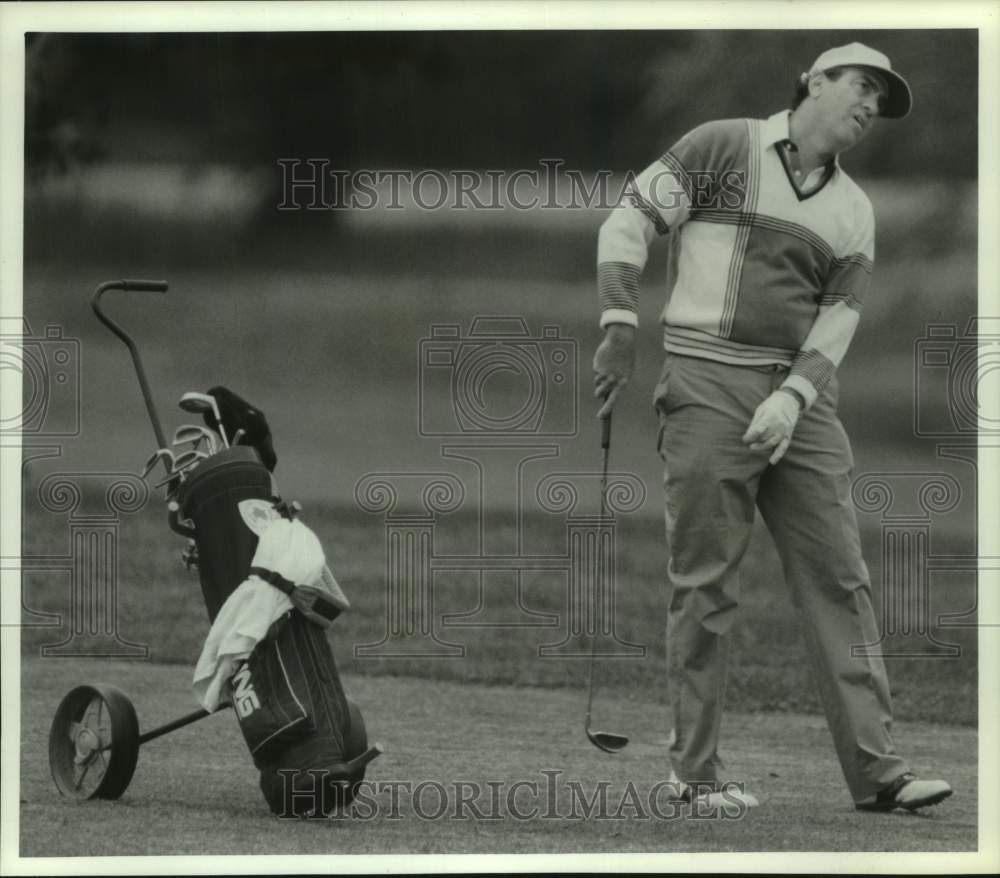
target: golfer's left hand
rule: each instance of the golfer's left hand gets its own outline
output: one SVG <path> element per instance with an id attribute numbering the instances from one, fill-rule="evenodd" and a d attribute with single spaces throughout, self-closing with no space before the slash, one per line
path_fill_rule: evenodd
<path id="1" fill-rule="evenodd" d="M 777 389 L 757 407 L 749 427 L 741 439 L 754 451 L 775 449 L 768 462 L 773 465 L 777 463 L 785 453 L 789 445 L 801 411 L 799 401 L 791 394 Z"/>

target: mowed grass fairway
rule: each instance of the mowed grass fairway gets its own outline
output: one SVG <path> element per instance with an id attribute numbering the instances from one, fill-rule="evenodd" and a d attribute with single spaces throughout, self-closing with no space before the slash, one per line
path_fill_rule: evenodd
<path id="1" fill-rule="evenodd" d="M 930 765 L 951 779 L 958 792 L 949 802 L 920 814 L 859 814 L 850 804 L 822 717 L 785 714 L 728 714 L 724 725 L 730 774 L 741 778 L 763 799 L 762 806 L 735 820 L 699 819 L 685 811 L 668 820 L 653 816 L 647 803 L 651 787 L 666 776 L 665 709 L 605 692 L 597 711 L 633 738 L 624 753 L 611 757 L 591 747 L 582 730 L 583 693 L 523 687 L 488 686 L 406 678 L 345 675 L 345 689 L 364 709 L 370 739 L 382 742 L 388 751 L 368 768 L 372 800 L 367 819 L 291 822 L 270 816 L 256 786 L 256 777 L 233 715 L 224 712 L 143 746 L 133 782 L 120 801 L 73 803 L 59 797 L 48 774 L 46 743 L 50 719 L 63 693 L 78 682 L 107 681 L 127 691 L 146 730 L 191 710 L 188 668 L 104 660 L 66 661 L 26 659 L 22 665 L 21 856 L 75 856 L 257 854 L 577 853 L 773 851 L 971 851 L 977 848 L 976 732 L 972 729 L 919 723 L 899 723 L 897 740 L 919 769 Z M 578 782 L 590 797 L 601 782 L 607 783 L 607 817 L 585 819 L 571 797 L 569 783 Z M 452 801 L 437 820 L 441 799 L 430 786 L 416 803 L 404 788 L 393 809 L 389 781 L 441 784 Z M 479 812 L 501 814 L 503 819 L 473 819 L 451 791 L 460 780 L 480 786 Z M 507 795 L 518 781 L 537 784 L 538 793 L 521 786 L 512 800 L 523 820 L 506 811 Z M 490 783 L 500 784 L 502 807 L 492 811 Z M 547 801 L 547 775 L 555 778 L 555 803 Z M 638 809 L 625 796 L 630 783 L 638 794 Z M 660 814 L 672 815 L 661 799 Z"/>

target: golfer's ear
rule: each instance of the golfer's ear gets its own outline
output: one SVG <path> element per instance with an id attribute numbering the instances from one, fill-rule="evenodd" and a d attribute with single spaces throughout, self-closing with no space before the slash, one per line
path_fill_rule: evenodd
<path id="1" fill-rule="evenodd" d="M 238 506 L 241 517 L 249 529 L 259 537 L 275 521 L 280 520 L 281 517 L 270 501 L 255 499 L 239 501 Z"/>
<path id="2" fill-rule="evenodd" d="M 808 76 L 808 85 L 809 95 L 814 98 L 819 96 L 825 86 L 826 80 L 825 74 L 821 72 L 817 72 Z"/>

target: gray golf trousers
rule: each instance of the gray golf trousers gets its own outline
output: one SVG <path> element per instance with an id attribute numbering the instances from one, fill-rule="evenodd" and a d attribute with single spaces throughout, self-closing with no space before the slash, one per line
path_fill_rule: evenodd
<path id="1" fill-rule="evenodd" d="M 879 639 L 850 491 L 853 460 L 848 438 L 836 414 L 837 388 L 835 376 L 810 409 L 801 416 L 785 456 L 774 467 L 768 464 L 769 451 L 754 452 L 740 441 L 758 405 L 786 379 L 786 366 L 736 366 L 668 353 L 654 399 L 660 420 L 659 452 L 664 462 L 665 518 L 670 554 L 668 576 L 671 589 L 667 628 L 668 674 L 676 737 L 669 753 L 677 776 L 686 783 L 719 783 L 719 740 L 732 628 L 740 597 L 739 565 L 748 545 L 756 506 L 776 544 L 793 604 L 800 615 L 826 717 L 847 784 L 855 802 L 868 797 L 908 769 L 892 744 L 890 694 L 884 663 L 880 656 L 852 656 L 851 645 L 875 644 Z"/>

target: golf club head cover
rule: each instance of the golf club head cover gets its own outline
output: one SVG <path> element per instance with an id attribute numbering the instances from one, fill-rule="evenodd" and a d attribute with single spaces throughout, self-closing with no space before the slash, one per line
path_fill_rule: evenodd
<path id="1" fill-rule="evenodd" d="M 245 432 L 237 444 L 249 446 L 256 450 L 261 461 L 270 473 L 276 468 L 277 458 L 273 445 L 271 430 L 263 412 L 224 386 L 214 386 L 207 391 L 216 401 L 223 424 L 231 440 L 241 428 Z M 208 428 L 218 431 L 218 424 L 212 411 L 207 411 L 202 415 Z"/>

